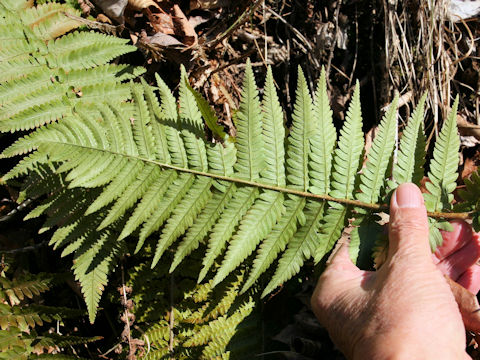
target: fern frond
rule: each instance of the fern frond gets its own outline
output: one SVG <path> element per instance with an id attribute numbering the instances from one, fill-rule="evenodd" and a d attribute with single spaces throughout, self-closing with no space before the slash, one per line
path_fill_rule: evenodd
<path id="1" fill-rule="evenodd" d="M 191 187 L 194 180 L 194 176 L 187 174 L 180 174 L 168 189 L 165 196 L 153 211 L 151 216 L 144 224 L 140 232 L 139 239 L 135 252 L 136 253 L 140 250 L 144 242 L 148 236 L 159 229 L 168 218 L 174 209 L 184 197 Z"/>
<path id="2" fill-rule="evenodd" d="M 332 111 L 329 104 L 329 100 L 327 92 L 326 75 L 323 67 L 321 73 L 315 94 L 313 109 L 313 121 L 315 125 L 314 135 L 310 139 L 310 151 L 309 174 L 310 186 L 309 190 L 313 193 L 318 194 L 328 194 L 330 187 L 330 177 L 332 164 L 331 155 L 335 146 L 337 136 L 335 128 L 333 124 L 332 115 Z"/>
<path id="3" fill-rule="evenodd" d="M 428 176 L 431 182 L 427 182 L 425 185 L 429 193 L 424 195 L 426 208 L 430 211 L 440 211 L 450 209 L 453 198 L 452 193 L 456 186 L 457 172 L 459 160 L 458 150 L 460 143 L 457 126 L 456 117 L 458 105 L 458 95 L 450 112 L 443 126 L 435 145 L 433 153 L 433 158 L 430 164 L 430 170 Z"/>
<path id="4" fill-rule="evenodd" d="M 287 139 L 288 143 L 286 164 L 287 178 L 294 187 L 307 192 L 309 184 L 308 171 L 308 164 L 310 149 L 310 138 L 313 133 L 314 129 L 312 118 L 312 114 L 313 106 L 307 83 L 301 68 L 299 66 L 298 71 L 298 77 L 296 93 L 296 100 L 292 117 L 292 128 Z"/>
<path id="5" fill-rule="evenodd" d="M 262 178 L 269 183 L 280 186 L 285 186 L 286 182 L 285 177 L 285 170 L 284 161 L 285 155 L 284 144 L 285 132 L 283 112 L 278 99 L 273 78 L 271 66 L 267 70 L 267 74 L 262 104 L 263 118 L 262 126 L 265 156 L 265 167 L 261 174 Z"/>
<path id="6" fill-rule="evenodd" d="M 159 114 L 161 113 L 161 109 L 157 97 L 154 92 L 152 87 L 147 85 L 145 81 L 142 78 L 142 82 L 144 94 L 150 114 L 152 119 L 150 123 L 155 142 L 156 159 L 162 162 L 169 164 L 171 161 L 169 152 L 168 147 L 164 124 L 161 124 Z"/>
<path id="7" fill-rule="evenodd" d="M 418 185 L 423 177 L 423 166 L 425 162 L 426 149 L 426 141 L 423 129 L 424 108 L 427 94 L 425 93 L 420 100 L 416 108 L 409 119 L 406 127 L 401 138 L 397 160 L 397 164 L 394 164 L 393 173 L 394 180 L 399 184 L 406 182 L 412 182 Z"/>
<path id="8" fill-rule="evenodd" d="M 86 69 L 102 65 L 119 56 L 137 49 L 131 45 L 127 45 L 128 40 L 93 32 L 74 32 L 69 34 L 48 43 L 48 49 L 49 55 L 46 57 L 48 66 L 54 68 L 61 67 L 67 71 L 78 69 Z"/>
<path id="9" fill-rule="evenodd" d="M 58 37 L 70 31 L 79 27 L 81 23 L 65 14 L 68 14 L 76 16 L 80 16 L 80 12 L 65 4 L 51 3 L 46 3 L 28 9 L 21 14 L 21 19 L 24 24 L 32 28 L 33 32 L 42 40 L 50 40 Z"/>
<path id="10" fill-rule="evenodd" d="M 359 187 L 361 192 L 357 193 L 357 199 L 366 203 L 377 203 L 380 194 L 380 190 L 384 183 L 386 177 L 386 173 L 389 161 L 391 157 L 395 143 L 395 134 L 397 127 L 397 114 L 398 94 L 390 105 L 379 126 L 377 135 L 376 135 L 369 153 L 368 154 L 368 160 L 362 174 L 360 176 L 360 183 Z"/>
<path id="11" fill-rule="evenodd" d="M 259 197 L 248 211 L 241 221 L 238 230 L 232 238 L 229 245 L 224 259 L 214 278 L 213 282 L 214 286 L 219 283 L 254 251 L 260 241 L 270 232 L 277 220 L 285 211 L 283 204 L 283 194 L 271 191 L 264 191 Z"/>
<path id="12" fill-rule="evenodd" d="M 125 189 L 121 197 L 118 199 L 110 210 L 108 216 L 104 219 L 99 227 L 100 230 L 106 227 L 121 217 L 125 212 L 128 209 L 136 203 L 147 191 L 154 181 L 158 179 L 161 174 L 158 167 L 151 165 L 146 165 L 136 177 L 136 180 Z"/>
<path id="13" fill-rule="evenodd" d="M 355 187 L 355 180 L 362 156 L 364 142 L 362 132 L 362 119 L 360 103 L 360 95 L 359 84 L 357 80 L 356 87 L 350 104 L 347 113 L 347 119 L 341 130 L 338 145 L 334 152 L 332 177 L 330 195 L 334 197 L 352 198 Z M 329 252 L 340 236 L 341 232 L 345 226 L 350 209 L 346 206 L 331 202 L 333 203 L 329 203 L 330 208 L 326 211 L 315 252 L 315 262 L 319 262 L 327 252 Z"/>
<path id="14" fill-rule="evenodd" d="M 165 171 L 160 174 L 158 178 L 153 181 L 148 190 L 142 197 L 141 201 L 131 216 L 128 220 L 119 237 L 119 239 L 123 239 L 129 235 L 134 231 L 149 218 L 157 207 L 159 202 L 163 199 L 165 193 L 169 187 L 177 177 L 177 174 L 173 171 Z"/>
<path id="15" fill-rule="evenodd" d="M 101 195 L 90 205 L 86 212 L 86 215 L 94 213 L 103 207 L 109 204 L 120 196 L 126 189 L 130 187 L 137 177 L 144 169 L 143 164 L 139 161 L 130 161 L 125 164 L 109 184 L 103 191 Z M 131 191 L 134 196 L 136 188 L 132 186 Z M 132 206 L 135 200 L 130 200 Z"/>
<path id="16" fill-rule="evenodd" d="M 186 229 L 192 225 L 194 220 L 212 196 L 210 189 L 212 180 L 204 177 L 195 180 L 185 197 L 180 201 L 173 211 L 171 216 L 168 220 L 160 236 L 152 263 L 152 268 L 157 264 L 164 252 L 178 237 L 184 233 Z"/>
<path id="17" fill-rule="evenodd" d="M 314 255 L 317 244 L 317 233 L 324 215 L 325 202 L 307 201 L 304 212 L 305 219 L 299 218 L 305 222 L 301 222 L 297 231 L 289 241 L 286 250 L 280 259 L 274 275 L 271 280 L 265 288 L 261 296 L 264 297 L 282 283 L 288 280 L 298 273 L 306 260 L 310 258 Z"/>
<path id="18" fill-rule="evenodd" d="M 135 110 L 133 122 L 133 136 L 138 149 L 138 154 L 142 157 L 148 159 L 155 159 L 155 147 L 154 138 L 151 129 L 151 127 L 147 126 L 150 122 L 150 116 L 146 101 L 143 96 L 143 87 L 138 86 L 131 84 L 132 97 L 135 105 Z"/>
<path id="19" fill-rule="evenodd" d="M 117 241 L 116 236 L 108 230 L 104 230 L 102 233 L 90 234 L 86 240 L 82 244 L 80 249 L 75 252 L 73 269 L 76 279 L 80 282 L 81 288 L 87 307 L 90 322 L 93 323 L 96 315 L 101 295 L 106 284 L 109 272 L 122 246 L 121 242 Z"/>
<path id="20" fill-rule="evenodd" d="M 227 140 L 227 135 L 224 130 L 223 127 L 218 124 L 218 119 L 214 111 L 210 106 L 206 100 L 201 96 L 201 94 L 192 88 L 187 79 L 185 79 L 185 84 L 189 92 L 191 92 L 195 99 L 198 108 L 207 126 L 212 132 L 216 137 L 222 140 Z"/>
<path id="21" fill-rule="evenodd" d="M 204 137 L 203 122 L 201 114 L 197 107 L 195 97 L 188 89 L 186 84 L 188 80 L 185 69 L 182 65 L 181 70 L 181 78 L 179 86 L 179 100 L 180 106 L 179 111 L 180 121 L 183 127 L 182 134 L 187 154 L 188 162 L 190 168 L 201 171 L 207 171 L 208 165 Z"/>
<path id="22" fill-rule="evenodd" d="M 204 278 L 217 257 L 225 247 L 227 241 L 232 236 L 234 229 L 258 196 L 258 189 L 246 187 L 242 187 L 237 190 L 223 212 L 221 217 L 214 227 L 210 235 L 207 252 L 202 261 L 203 267 L 199 275 L 198 282 L 201 282 Z"/>
<path id="23" fill-rule="evenodd" d="M 8 299 L 11 305 L 17 305 L 26 298 L 32 299 L 34 295 L 38 295 L 50 289 L 51 285 L 55 282 L 53 278 L 50 274 L 37 274 L 34 279 L 27 278 L 23 279 L 16 279 L 14 282 L 0 276 L 0 283 L 1 287 L 0 292 L 0 300 L 4 301 Z"/>
<path id="24" fill-rule="evenodd" d="M 173 272 L 183 259 L 195 249 L 196 249 L 216 222 L 226 206 L 231 199 L 236 189 L 233 183 L 221 185 L 225 187 L 223 192 L 217 191 L 214 192 L 212 197 L 206 205 L 204 211 L 202 211 L 187 232 L 183 240 L 177 249 L 169 271 Z"/>
<path id="25" fill-rule="evenodd" d="M 237 135 L 235 144 L 237 149 L 237 161 L 234 167 L 236 173 L 238 177 L 253 180 L 258 179 L 260 174 L 264 167 L 263 141 L 262 132 L 262 117 L 260 103 L 253 72 L 250 62 L 247 61 L 243 84 L 240 106 L 237 115 L 237 120 L 236 124 L 237 131 Z"/>
<path id="26" fill-rule="evenodd" d="M 305 223 L 303 210 L 306 202 L 304 198 L 291 197 L 285 201 L 285 215 L 280 218 L 271 231 L 263 241 L 253 262 L 253 266 L 249 274 L 249 276 L 243 287 L 241 292 L 243 293 L 252 286 L 262 273 L 266 271 L 276 258 L 279 253 L 284 250 L 287 244 L 292 238 L 297 229 L 297 223 Z"/>
<path id="27" fill-rule="evenodd" d="M 362 120 L 360 100 L 360 87 L 357 81 L 353 97 L 348 109 L 347 114 L 346 121 L 341 130 L 338 145 L 334 152 L 332 178 L 330 195 L 334 197 L 348 198 L 352 198 L 355 182 L 355 175 L 359 167 L 359 163 L 362 153 L 364 143 L 362 130 Z"/>

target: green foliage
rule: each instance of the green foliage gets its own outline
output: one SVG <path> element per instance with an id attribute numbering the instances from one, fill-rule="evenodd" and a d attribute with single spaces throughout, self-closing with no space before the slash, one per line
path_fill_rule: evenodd
<path id="1" fill-rule="evenodd" d="M 23 18 L 2 10 L 9 25 L 31 48 L 25 48 L 17 60 L 1 60 L 0 69 L 16 68 L 15 72 L 2 71 L 0 119 L 0 131 L 32 130 L 3 151 L 2 157 L 26 155 L 2 180 L 7 180 L 28 174 L 21 197 L 45 198 L 28 216 L 49 215 L 42 230 L 55 229 L 50 243 L 65 255 L 73 254 L 75 275 L 81 286 L 92 322 L 95 317 L 101 295 L 118 257 L 124 255 L 133 240 L 136 254 L 151 246 L 155 248 L 151 267 L 161 266 L 166 253 L 173 252 L 173 262 L 167 265 L 173 273 L 198 246 L 206 246 L 198 282 L 208 279 L 216 286 L 241 265 L 254 261 L 241 291 L 246 291 L 272 266 L 273 277 L 263 290 L 263 296 L 297 274 L 304 263 L 314 257 L 317 263 L 330 251 L 351 218 L 355 218 L 351 249 L 353 258 L 364 252 L 365 237 L 378 232 L 374 208 L 400 181 L 420 181 L 424 156 L 423 98 L 404 131 L 396 160 L 393 155 L 397 129 L 395 100 L 385 114 L 365 163 L 359 83 L 358 82 L 337 142 L 323 71 L 313 100 L 300 68 L 290 131 L 285 139 L 284 117 L 269 69 L 262 100 L 256 87 L 253 68 L 247 63 L 239 108 L 236 114 L 237 137 L 228 139 L 217 123 L 214 113 L 187 82 L 185 70 L 181 70 L 178 101 L 158 74 L 156 88 L 143 81 L 126 83 L 144 70 L 106 64 L 110 59 L 134 49 L 123 40 L 85 32 L 75 32 L 55 40 L 35 34 Z M 456 131 L 455 104 L 437 140 L 430 165 L 427 205 L 430 211 L 450 211 L 458 161 L 458 135 Z M 206 140 L 203 120 L 215 136 L 226 141 L 213 144 Z M 431 218 L 434 240 L 446 223 Z M 476 191 L 475 177 L 466 192 Z M 11 41 L 5 51 L 17 51 Z M 476 195 L 465 195 L 471 204 Z"/>
<path id="2" fill-rule="evenodd" d="M 254 302 L 251 296 L 239 297 L 239 291 L 243 278 L 243 274 L 234 276 L 230 276 L 227 283 L 222 287 L 214 289 L 212 281 L 195 287 L 192 291 L 185 293 L 184 299 L 177 305 L 171 307 L 162 319 L 145 330 L 143 337 L 149 350 L 144 350 L 144 354 L 140 359 L 166 359 L 170 358 L 181 359 L 210 359 L 217 358 L 226 359 L 230 358 L 230 350 L 237 350 L 235 342 L 231 342 L 239 324 L 253 311 Z"/>
<path id="3" fill-rule="evenodd" d="M 40 274 L 35 276 L 28 275 L 11 280 L 4 276 L 0 277 L 0 359 L 81 359 L 77 356 L 71 356 L 65 353 L 66 348 L 71 348 L 75 345 L 81 345 L 100 339 L 100 337 L 84 337 L 69 335 L 61 335 L 47 330 L 44 325 L 55 321 L 62 324 L 65 319 L 78 317 L 84 315 L 83 311 L 59 307 L 40 305 L 33 303 L 34 298 L 44 292 L 49 290 L 54 281 L 58 282 L 63 276 L 59 274 Z"/>

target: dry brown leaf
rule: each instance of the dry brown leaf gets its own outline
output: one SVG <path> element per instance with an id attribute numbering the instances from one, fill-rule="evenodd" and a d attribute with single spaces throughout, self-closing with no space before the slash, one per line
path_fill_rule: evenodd
<path id="1" fill-rule="evenodd" d="M 468 122 L 465 119 L 462 115 L 458 114 L 457 117 L 457 123 L 459 130 L 460 135 L 463 136 L 473 136 L 478 140 L 480 140 L 480 125 L 475 125 Z"/>
<path id="2" fill-rule="evenodd" d="M 161 12 L 153 12 L 149 9 L 145 9 L 146 13 L 151 25 L 156 33 L 161 33 L 169 35 L 175 35 L 175 27 L 171 15 Z"/>
<path id="3" fill-rule="evenodd" d="M 163 47 L 184 47 L 185 45 L 174 37 L 170 35 L 161 33 L 160 32 L 150 37 L 148 37 L 148 40 L 151 45 L 157 45 Z"/>
<path id="4" fill-rule="evenodd" d="M 476 164 L 474 159 L 470 158 L 466 158 L 464 164 L 461 174 L 461 178 L 463 179 L 469 177 L 472 173 L 477 171 L 478 167 Z"/>
<path id="5" fill-rule="evenodd" d="M 205 10 L 208 9 L 213 9 L 228 6 L 230 2 L 230 0 L 191 0 L 190 3 L 190 10 L 201 9 Z"/>
<path id="6" fill-rule="evenodd" d="M 459 307 L 460 312 L 466 329 L 472 331 L 476 332 L 480 332 L 480 306 L 476 296 L 460 285 L 447 276 L 445 276 L 452 292 Z"/>
<path id="7" fill-rule="evenodd" d="M 140 10 L 145 9 L 151 6 L 156 7 L 154 8 L 160 9 L 160 8 L 156 2 L 152 0 L 128 0 L 128 5 L 132 8 L 136 10 Z"/>
<path id="8" fill-rule="evenodd" d="M 175 23 L 179 26 L 181 32 L 184 38 L 184 44 L 190 48 L 196 46 L 198 43 L 198 37 L 196 32 L 194 28 L 190 23 L 183 12 L 178 5 L 175 4 L 173 7 L 173 11 L 174 19 Z"/>
<path id="9" fill-rule="evenodd" d="M 105 13 L 109 17 L 113 19 L 123 25 L 124 20 L 123 16 L 125 8 L 129 0 L 93 0 Z"/>

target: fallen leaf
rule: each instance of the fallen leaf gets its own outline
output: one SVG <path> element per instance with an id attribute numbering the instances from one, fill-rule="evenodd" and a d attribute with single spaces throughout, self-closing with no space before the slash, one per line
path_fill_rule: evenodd
<path id="1" fill-rule="evenodd" d="M 213 9 L 228 6 L 230 2 L 230 0 L 191 0 L 190 3 L 190 10 L 201 9 L 205 10 L 208 9 Z"/>
<path id="2" fill-rule="evenodd" d="M 106 15 L 118 22 L 118 23 L 123 24 L 124 20 L 123 16 L 126 5 L 127 7 L 128 0 L 94 0 L 95 3 L 104 11 Z"/>
<path id="3" fill-rule="evenodd" d="M 193 26 L 190 23 L 183 12 L 178 5 L 174 5 L 173 8 L 174 21 L 177 23 L 184 38 L 184 44 L 190 48 L 196 46 L 198 43 L 198 37 Z"/>
<path id="4" fill-rule="evenodd" d="M 464 164 L 461 174 L 461 178 L 463 179 L 470 176 L 472 173 L 477 171 L 478 167 L 475 162 L 474 159 L 470 158 L 466 158 Z"/>
<path id="5" fill-rule="evenodd" d="M 131 7 L 135 10 L 140 10 L 145 9 L 151 6 L 156 7 L 154 8 L 160 9 L 160 8 L 156 2 L 152 0 L 127 0 L 130 7 Z"/>
<path id="6" fill-rule="evenodd" d="M 170 47 L 175 46 L 184 47 L 185 45 L 174 37 L 170 35 L 161 33 L 157 33 L 154 35 L 146 38 L 151 45 L 156 45 L 164 47 Z"/>
<path id="7" fill-rule="evenodd" d="M 468 122 L 465 119 L 462 115 L 458 114 L 457 117 L 457 123 L 459 130 L 460 135 L 463 136 L 473 136 L 478 140 L 480 140 L 480 125 L 475 125 Z"/>
<path id="8" fill-rule="evenodd" d="M 148 7 L 145 11 L 152 27 L 156 33 L 161 33 L 169 35 L 175 35 L 175 26 L 172 19 L 172 16 L 161 11 L 159 12 L 151 11 Z"/>
<path id="9" fill-rule="evenodd" d="M 480 305 L 478 301 L 476 296 L 460 285 L 447 276 L 445 276 L 448 283 L 458 305 L 466 329 L 472 331 L 476 332 L 480 332 Z"/>

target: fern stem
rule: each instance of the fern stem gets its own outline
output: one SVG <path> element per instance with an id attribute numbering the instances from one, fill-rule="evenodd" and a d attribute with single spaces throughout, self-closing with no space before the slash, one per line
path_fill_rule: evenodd
<path id="1" fill-rule="evenodd" d="M 306 198 L 311 198 L 326 201 L 332 201 L 338 203 L 360 207 L 376 211 L 377 212 L 389 212 L 389 206 L 386 204 L 377 204 L 367 203 L 352 199 L 337 198 L 324 194 L 315 194 L 294 189 L 281 187 L 238 178 L 237 178 L 209 173 L 178 167 L 173 165 L 165 164 L 152 160 L 145 160 L 143 161 L 152 163 L 164 168 L 172 169 L 177 171 L 190 173 L 195 175 L 211 177 L 212 178 L 260 188 L 270 190 L 296 195 Z M 450 219 L 467 219 L 471 216 L 469 212 L 454 213 L 434 212 L 427 212 L 428 217 Z"/>
<path id="2" fill-rule="evenodd" d="M 378 212 L 389 213 L 389 208 L 387 204 L 375 204 L 363 202 L 358 200 L 343 198 L 337 198 L 324 194 L 315 194 L 290 188 L 281 187 L 244 179 L 227 176 L 194 170 L 160 162 L 155 160 L 143 158 L 139 156 L 131 155 L 117 152 L 106 149 L 93 148 L 88 146 L 75 144 L 69 144 L 75 147 L 85 148 L 90 150 L 99 151 L 129 158 L 134 160 L 157 165 L 165 169 L 170 169 L 185 173 L 212 178 L 214 179 L 227 181 L 268 190 L 271 190 L 313 199 L 328 201 L 369 209 Z M 454 219 L 470 219 L 470 212 L 451 213 L 439 212 L 427 212 L 428 216 L 433 218 Z M 66 143 L 60 143 L 62 146 Z"/>

